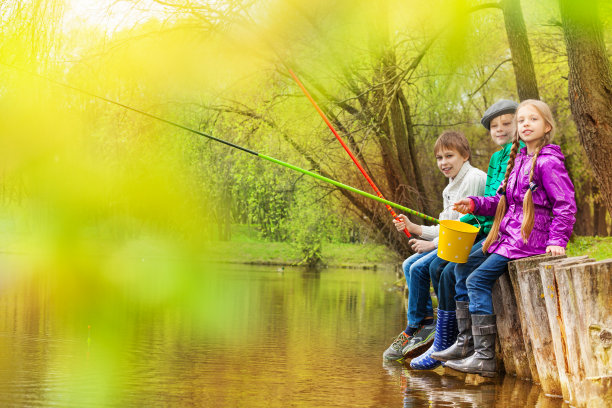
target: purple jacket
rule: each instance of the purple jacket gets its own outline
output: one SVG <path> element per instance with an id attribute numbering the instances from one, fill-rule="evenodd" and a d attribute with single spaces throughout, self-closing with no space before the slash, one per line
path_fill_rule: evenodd
<path id="1" fill-rule="evenodd" d="M 511 259 L 515 259 L 546 253 L 546 247 L 552 245 L 566 247 L 575 223 L 576 206 L 574 188 L 564 165 L 564 158 L 559 146 L 550 144 L 543 147 L 536 161 L 533 180 L 538 187 L 532 194 L 534 205 L 534 227 L 526 244 L 521 238 L 521 225 L 523 218 L 523 199 L 528 187 L 532 156 L 527 155 L 527 149 L 523 147 L 517 155 L 514 167 L 509 177 L 506 190 L 507 210 L 501 222 L 498 239 L 489 247 L 488 252 L 498 254 Z M 470 197 L 475 203 L 474 213 L 478 215 L 494 216 L 500 197 L 499 193 L 492 197 Z"/>

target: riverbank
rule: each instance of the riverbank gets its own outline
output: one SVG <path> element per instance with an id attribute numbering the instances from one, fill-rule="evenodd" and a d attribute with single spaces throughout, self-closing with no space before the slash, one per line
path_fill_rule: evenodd
<path id="1" fill-rule="evenodd" d="M 206 251 L 206 255 L 213 260 L 234 263 L 271 265 L 286 266 L 299 264 L 302 258 L 299 248 L 294 244 L 287 242 L 274 242 L 264 241 L 257 237 L 257 232 L 243 226 L 236 226 L 233 230 L 232 239 L 228 241 L 211 241 Z M 374 269 L 382 265 L 399 265 L 403 259 L 385 246 L 377 243 L 351 244 L 325 243 L 322 250 L 323 262 L 329 267 Z M 587 255 L 597 260 L 612 258 L 612 237 L 574 237 L 573 241 L 569 243 L 567 250 L 567 256 Z"/>
<path id="2" fill-rule="evenodd" d="M 232 226 L 232 239 L 228 241 L 211 241 L 206 250 L 206 256 L 216 261 L 236 263 L 286 266 L 299 265 L 303 257 L 299 249 L 295 244 L 288 242 L 275 242 L 265 241 L 257 237 L 257 232 L 245 226 Z M 322 248 L 323 263 L 328 267 L 345 268 L 375 269 L 383 265 L 397 265 L 401 260 L 399 256 L 383 245 L 374 243 L 355 244 L 333 243 L 325 243 Z"/>

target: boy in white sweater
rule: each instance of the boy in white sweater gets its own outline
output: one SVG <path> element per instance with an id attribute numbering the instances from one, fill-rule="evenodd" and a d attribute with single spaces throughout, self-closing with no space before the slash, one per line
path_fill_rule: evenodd
<path id="1" fill-rule="evenodd" d="M 383 359 L 400 361 L 407 357 L 415 357 L 429 347 L 434 337 L 436 324 L 434 317 L 430 292 L 429 264 L 437 257 L 439 226 L 422 226 L 413 223 L 402 213 L 394 223 L 399 232 L 406 228 L 412 235 L 418 235 L 423 239 L 413 239 L 409 242 L 416 253 L 404 261 L 403 268 L 409 288 L 407 326 L 383 354 Z M 439 216 L 439 220 L 457 220 L 464 215 L 449 208 L 457 200 L 472 195 L 483 195 L 487 177 L 484 172 L 471 166 L 469 162 L 471 155 L 469 144 L 465 136 L 460 131 L 444 131 L 438 138 L 434 146 L 434 152 L 439 170 L 450 180 L 443 192 L 443 210 Z"/>

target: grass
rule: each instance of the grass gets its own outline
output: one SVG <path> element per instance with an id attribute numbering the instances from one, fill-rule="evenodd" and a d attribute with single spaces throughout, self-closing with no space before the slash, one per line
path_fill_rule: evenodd
<path id="1" fill-rule="evenodd" d="M 252 228 L 242 225 L 234 225 L 232 229 L 232 237 L 230 241 L 213 241 L 207 251 L 207 255 L 212 259 L 235 263 L 282 265 L 296 265 L 301 261 L 302 257 L 298 248 L 290 242 L 277 242 L 263 241 Z M 402 260 L 392 251 L 383 245 L 379 244 L 356 244 L 326 243 L 322 250 L 323 260 L 326 265 L 340 267 L 372 268 L 378 265 L 398 264 Z M 567 248 L 567 257 L 587 255 L 597 260 L 612 258 L 612 237 L 595 237 L 575 236 Z"/>
<path id="2" fill-rule="evenodd" d="M 576 236 L 569 244 L 567 248 L 567 256 L 570 257 L 574 256 L 587 255 L 599 261 L 600 260 L 608 259 L 612 258 L 612 237 L 602 237 L 580 236 Z"/>
<path id="3" fill-rule="evenodd" d="M 289 242 L 276 242 L 264 241 L 258 238 L 256 231 L 244 226 L 232 226 L 232 237 L 230 241 L 213 241 L 207 250 L 207 256 L 215 260 L 236 263 L 280 265 L 298 265 L 302 259 L 302 255 L 298 247 Z M 401 261 L 394 252 L 383 245 L 371 243 L 361 244 L 325 243 L 322 249 L 322 255 L 323 261 L 327 266 L 355 268 L 373 268 L 385 264 L 395 264 Z"/>

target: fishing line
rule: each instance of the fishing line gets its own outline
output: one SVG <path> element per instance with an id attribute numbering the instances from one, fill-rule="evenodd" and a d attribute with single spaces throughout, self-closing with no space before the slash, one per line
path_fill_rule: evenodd
<path id="1" fill-rule="evenodd" d="M 147 112 L 101 96 L 60 81 L 55 80 L 40 74 L 31 72 L 15 66 L 0 62 L 3 65 L 21 72 L 43 79 L 59 86 L 64 87 L 89 96 L 121 107 L 181 129 L 240 150 L 263 159 L 291 169 L 314 178 L 374 200 L 416 216 L 435 223 L 439 223 L 439 220 L 383 198 L 363 191 L 310 171 L 301 168 L 266 155 L 213 136 L 152 114 Z"/>

